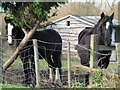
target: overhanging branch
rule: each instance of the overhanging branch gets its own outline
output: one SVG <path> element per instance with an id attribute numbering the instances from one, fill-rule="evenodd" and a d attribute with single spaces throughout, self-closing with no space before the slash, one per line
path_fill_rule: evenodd
<path id="1" fill-rule="evenodd" d="M 12 56 L 4 63 L 3 67 L 3 71 L 8 69 L 13 62 L 15 61 L 18 56 L 21 49 L 26 45 L 28 41 L 33 35 L 35 33 L 38 26 L 40 22 L 41 21 L 37 21 L 35 26 L 32 30 L 31 29 L 27 35 L 25 35 L 25 36 L 22 41 L 21 41 L 19 45 L 16 49 L 16 50 Z"/>

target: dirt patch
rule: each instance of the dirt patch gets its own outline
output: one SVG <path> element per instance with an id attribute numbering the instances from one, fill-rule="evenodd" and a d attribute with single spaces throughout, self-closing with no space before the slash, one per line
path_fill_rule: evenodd
<path id="1" fill-rule="evenodd" d="M 13 69 L 6 71 L 4 74 L 4 82 L 8 84 L 12 84 L 19 85 L 17 84 L 21 85 L 24 79 L 24 74 L 23 69 Z M 51 87 L 52 84 L 49 82 L 49 75 L 48 70 L 41 70 L 40 72 L 41 86 L 44 87 Z M 84 79 L 84 76 L 79 73 L 81 72 L 77 71 L 75 71 L 73 72 L 72 70 L 71 75 L 71 82 L 73 83 L 77 82 L 81 82 L 82 83 Z M 63 71 L 62 74 L 62 82 L 65 87 L 69 86 L 68 85 L 68 72 L 67 71 Z"/>

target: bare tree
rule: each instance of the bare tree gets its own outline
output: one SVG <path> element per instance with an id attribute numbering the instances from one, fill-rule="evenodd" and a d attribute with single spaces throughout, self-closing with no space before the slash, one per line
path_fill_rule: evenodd
<path id="1" fill-rule="evenodd" d="M 108 0 L 106 2 L 109 7 L 111 10 L 112 12 L 114 9 L 116 0 L 113 0 L 111 6 L 110 3 Z"/>

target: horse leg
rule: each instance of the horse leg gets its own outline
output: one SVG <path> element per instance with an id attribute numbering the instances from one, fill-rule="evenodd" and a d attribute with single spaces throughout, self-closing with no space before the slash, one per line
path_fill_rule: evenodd
<path id="1" fill-rule="evenodd" d="M 79 53 L 80 61 L 81 59 L 81 64 L 88 67 L 90 66 L 89 63 L 89 59 L 88 61 L 89 57 L 89 52 L 83 51 L 81 52 L 83 53 Z M 87 86 L 89 83 L 89 73 L 87 72 L 83 73 L 85 74 L 84 77 L 85 77 L 84 81 L 84 85 Z"/>
<path id="2" fill-rule="evenodd" d="M 28 59 L 29 58 L 24 58 L 26 59 L 22 59 L 24 71 L 25 77 L 25 81 L 24 79 L 23 83 L 25 86 L 29 86 L 30 84 L 31 78 L 30 69 L 30 65 Z"/>
<path id="3" fill-rule="evenodd" d="M 53 69 L 51 68 L 49 68 L 49 77 L 50 81 L 53 81 Z"/>
<path id="4" fill-rule="evenodd" d="M 51 58 L 51 56 L 50 56 L 46 58 L 48 64 L 49 70 L 49 78 L 51 82 L 54 80 L 53 75 L 54 77 L 53 73 L 55 73 L 55 68 L 53 67 L 55 67 L 53 62 Z"/>
<path id="5" fill-rule="evenodd" d="M 61 60 L 61 52 L 57 51 L 56 50 L 53 54 L 53 59 L 55 66 L 55 70 L 56 68 L 55 73 L 55 83 L 60 84 L 58 85 L 62 86 L 61 79 L 62 81 L 62 76 L 61 65 L 62 67 Z"/>
<path id="6" fill-rule="evenodd" d="M 87 71 L 85 74 L 84 84 L 85 86 L 89 85 L 89 73 Z M 84 63 L 84 67 L 85 66 L 89 67 L 90 66 L 86 64 L 86 65 Z"/>
<path id="7" fill-rule="evenodd" d="M 89 74 L 88 72 L 85 76 L 85 81 L 84 82 L 85 86 L 89 85 Z"/>

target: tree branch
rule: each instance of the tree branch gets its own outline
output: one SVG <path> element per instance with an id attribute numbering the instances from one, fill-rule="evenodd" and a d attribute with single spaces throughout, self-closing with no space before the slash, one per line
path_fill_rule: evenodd
<path id="1" fill-rule="evenodd" d="M 24 18 L 23 16 L 23 21 L 26 26 L 30 29 L 32 29 L 32 27 L 26 23 L 25 19 Z"/>

